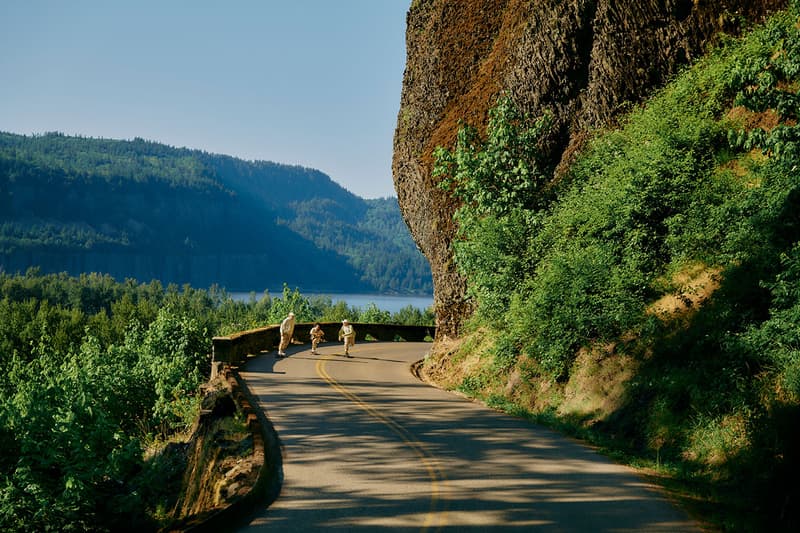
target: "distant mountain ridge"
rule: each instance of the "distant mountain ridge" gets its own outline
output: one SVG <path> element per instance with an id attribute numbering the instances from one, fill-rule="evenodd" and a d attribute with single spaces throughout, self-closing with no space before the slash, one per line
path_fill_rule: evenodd
<path id="1" fill-rule="evenodd" d="M 0 132 L 0 268 L 11 273 L 39 265 L 44 272 L 65 271 L 75 274 L 86 271 L 108 272 L 118 278 L 158 279 L 166 283 L 187 283 L 201 287 L 219 284 L 231 290 L 259 290 L 288 284 L 309 291 L 431 293 L 430 267 L 412 241 L 394 198 L 365 200 L 348 191 L 318 170 L 263 161 L 250 161 L 138 139 L 128 141 L 68 136 L 58 133 L 29 136 Z"/>

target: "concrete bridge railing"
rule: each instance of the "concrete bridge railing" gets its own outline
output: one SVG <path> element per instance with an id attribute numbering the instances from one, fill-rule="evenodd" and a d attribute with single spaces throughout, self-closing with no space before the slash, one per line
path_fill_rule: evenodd
<path id="1" fill-rule="evenodd" d="M 238 366 L 245 362 L 248 355 L 276 349 L 280 337 L 278 324 L 240 332 L 225 336 L 212 337 L 213 355 L 213 360 L 234 366 Z M 424 341 L 426 337 L 435 338 L 436 326 L 419 326 L 384 324 L 353 323 L 356 333 L 356 341 L 365 341 L 367 336 L 380 341 L 393 341 L 398 340 L 412 342 Z M 337 341 L 341 322 L 320 322 L 326 341 Z M 313 323 L 299 323 L 295 326 L 294 339 L 304 343 L 310 343 L 309 330 L 313 327 Z"/>

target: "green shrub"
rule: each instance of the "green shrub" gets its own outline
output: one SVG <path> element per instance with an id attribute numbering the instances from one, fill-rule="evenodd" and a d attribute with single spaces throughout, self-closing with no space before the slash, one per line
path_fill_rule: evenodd
<path id="1" fill-rule="evenodd" d="M 363 309 L 359 312 L 357 320 L 360 322 L 368 323 L 387 324 L 391 322 L 391 313 L 380 309 L 373 303 L 369 303 L 366 308 Z"/>
<path id="2" fill-rule="evenodd" d="M 196 320 L 185 316 L 175 315 L 171 309 L 164 307 L 142 337 L 139 362 L 145 372 L 146 378 L 153 388 L 154 395 L 151 426 L 161 428 L 161 434 L 168 434 L 176 428 L 184 429 L 192 424 L 196 410 L 194 406 L 199 399 L 198 392 L 200 385 L 208 374 L 210 347 L 210 339 L 207 331 L 200 328 Z"/>
<path id="3" fill-rule="evenodd" d="M 435 152 L 434 177 L 441 178 L 440 187 L 451 192 L 461 203 L 454 216 L 459 228 L 458 238 L 452 245 L 458 269 L 468 277 L 468 294 L 477 300 L 479 313 L 490 320 L 499 320 L 507 306 L 508 298 L 519 281 L 519 276 L 529 268 L 525 255 L 527 242 L 536 223 L 536 213 L 548 205 L 544 187 L 551 179 L 552 169 L 539 145 L 551 122 L 549 115 L 535 120 L 520 113 L 508 98 L 501 98 L 491 111 L 484 141 L 475 129 L 466 125 L 459 129 L 456 146 L 450 151 L 440 147 Z"/>
<path id="4" fill-rule="evenodd" d="M 493 354 L 492 369 L 496 371 L 504 372 L 513 368 L 517 361 L 519 353 L 519 347 L 516 340 L 506 335 L 501 335 L 496 339 L 492 350 Z"/>

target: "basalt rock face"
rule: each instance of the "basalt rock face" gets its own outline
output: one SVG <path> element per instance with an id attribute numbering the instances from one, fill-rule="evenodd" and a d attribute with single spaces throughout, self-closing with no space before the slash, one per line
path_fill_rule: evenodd
<path id="1" fill-rule="evenodd" d="M 748 24 L 786 6 L 787 0 L 543 0 L 535 2 L 520 0 L 414 0 L 407 16 L 407 62 L 394 142 L 393 176 L 401 209 L 415 240 L 432 265 L 438 337 L 458 335 L 463 319 L 472 312 L 465 298 L 465 281 L 455 268 L 449 248 L 457 230 L 451 218 L 458 204 L 436 185 L 431 173 L 435 146 L 452 147 L 460 120 L 483 129 L 489 109 L 501 93 L 509 95 L 517 106 L 536 117 L 549 110 L 555 123 L 548 145 L 552 159 L 563 169 L 589 129 L 610 124 L 628 102 L 638 102 L 680 69 L 700 56 L 719 32 L 738 33 Z"/>

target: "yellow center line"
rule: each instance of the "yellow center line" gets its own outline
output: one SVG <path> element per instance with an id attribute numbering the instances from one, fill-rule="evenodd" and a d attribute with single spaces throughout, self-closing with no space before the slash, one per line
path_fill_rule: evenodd
<path id="1" fill-rule="evenodd" d="M 322 378 L 334 389 L 370 415 L 391 429 L 408 447 L 412 449 L 425 468 L 431 481 L 431 499 L 430 508 L 423 523 L 422 531 L 427 531 L 433 523 L 438 521 L 437 530 L 445 524 L 444 512 L 437 512 L 440 482 L 444 482 L 444 477 L 438 467 L 432 454 L 404 427 L 368 404 L 355 394 L 351 392 L 328 374 L 325 368 L 325 362 L 332 359 L 328 356 L 324 356 L 316 362 L 316 368 L 318 375 Z"/>

